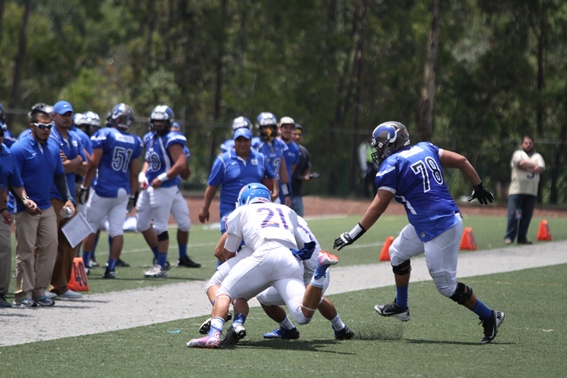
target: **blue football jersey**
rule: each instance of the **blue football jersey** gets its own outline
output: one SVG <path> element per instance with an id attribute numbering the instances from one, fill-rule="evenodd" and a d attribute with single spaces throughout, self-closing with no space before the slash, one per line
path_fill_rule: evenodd
<path id="1" fill-rule="evenodd" d="M 444 182 L 443 171 L 440 162 L 440 148 L 428 142 L 421 142 L 414 146 L 408 147 L 395 153 L 389 157 L 381 164 L 375 180 L 378 190 L 388 190 L 395 194 L 396 201 L 404 205 L 409 221 L 415 228 L 419 238 L 424 242 L 429 241 L 455 225 L 456 219 L 454 215 L 459 210 Z"/>
<path id="2" fill-rule="evenodd" d="M 119 130 L 113 127 L 99 129 L 92 137 L 93 150 L 102 149 L 102 157 L 98 169 L 98 175 L 94 187 L 95 191 L 99 196 L 109 198 L 116 198 L 118 190 L 122 188 L 131 193 L 129 168 L 132 160 L 140 157 L 142 149 L 142 141 L 138 136 L 125 132 Z"/>
<path id="3" fill-rule="evenodd" d="M 176 132 L 170 132 L 162 136 L 154 133 L 152 137 L 147 138 L 145 141 L 146 150 L 145 159 L 148 164 L 148 168 L 146 175 L 150 183 L 161 174 L 170 170 L 175 163 L 170 155 L 169 150 L 173 144 L 178 144 L 184 149 L 186 145 L 186 139 L 183 134 Z M 177 176 L 162 183 L 161 187 L 168 187 L 180 185 L 180 178 Z M 188 151 L 184 152 L 187 156 Z"/>
<path id="4" fill-rule="evenodd" d="M 270 142 L 261 142 L 258 151 L 264 155 L 266 161 L 272 168 L 277 179 L 279 184 L 280 176 L 280 168 L 284 153 L 288 148 L 286 144 L 281 139 L 277 138 Z"/>

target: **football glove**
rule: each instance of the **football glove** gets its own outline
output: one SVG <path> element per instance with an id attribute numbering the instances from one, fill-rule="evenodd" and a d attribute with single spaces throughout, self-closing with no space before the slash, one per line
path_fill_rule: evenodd
<path id="1" fill-rule="evenodd" d="M 346 246 L 353 243 L 367 231 L 358 223 L 350 232 L 346 232 L 341 234 L 334 242 L 333 248 L 339 251 Z"/>
<path id="2" fill-rule="evenodd" d="M 487 204 L 488 202 L 492 203 L 494 198 L 493 194 L 484 187 L 482 181 L 481 183 L 473 187 L 474 188 L 473 192 L 469 198 L 468 202 L 474 201 L 472 200 L 477 199 L 482 204 Z"/>
<path id="3" fill-rule="evenodd" d="M 309 260 L 312 256 L 315 249 L 316 243 L 312 241 L 304 244 L 304 247 L 298 250 L 294 249 L 290 249 L 293 255 L 297 258 L 301 260 Z"/>
<path id="4" fill-rule="evenodd" d="M 130 195 L 129 198 L 127 206 L 127 211 L 128 213 L 132 211 L 136 204 L 136 195 Z"/>
<path id="5" fill-rule="evenodd" d="M 78 197 L 78 200 L 79 204 L 83 205 L 87 202 L 88 196 L 88 189 L 81 185 L 80 190 Z"/>

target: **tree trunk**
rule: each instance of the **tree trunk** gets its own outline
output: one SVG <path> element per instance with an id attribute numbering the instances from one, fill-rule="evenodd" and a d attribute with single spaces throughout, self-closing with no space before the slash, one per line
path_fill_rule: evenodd
<path id="1" fill-rule="evenodd" d="M 427 50 L 427 57 L 424 69 L 424 86 L 422 90 L 420 106 L 420 116 L 419 123 L 420 141 L 427 141 L 431 139 L 432 131 L 432 116 L 435 98 L 436 78 L 439 45 L 439 41 L 441 18 L 441 13 L 439 0 L 433 0 L 432 20 L 429 32 Z"/>
<path id="2" fill-rule="evenodd" d="M 349 182 L 353 184 L 357 182 L 356 177 L 358 162 L 358 144 L 363 141 L 363 137 L 358 135 L 361 128 L 360 124 L 363 111 L 363 106 L 365 99 L 364 93 L 365 71 L 365 53 L 366 25 L 366 12 L 369 0 L 363 0 L 358 10 L 357 15 L 358 34 L 354 65 L 356 66 L 356 85 L 353 128 L 356 134 L 351 139 L 351 144 L 350 148 L 352 157 L 349 169 Z"/>
<path id="3" fill-rule="evenodd" d="M 14 68 L 12 88 L 9 104 L 9 108 L 19 107 L 19 90 L 22 68 L 23 63 L 25 59 L 26 47 L 26 35 L 27 25 L 31 11 L 32 4 L 31 0 L 25 0 L 25 5 L 24 12 L 20 26 L 19 35 L 18 51 L 15 59 Z M 12 124 L 13 115 L 8 115 L 7 123 Z"/>

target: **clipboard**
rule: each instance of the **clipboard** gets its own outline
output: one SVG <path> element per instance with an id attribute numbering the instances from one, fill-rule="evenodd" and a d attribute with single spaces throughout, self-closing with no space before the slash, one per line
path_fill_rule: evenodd
<path id="1" fill-rule="evenodd" d="M 90 234 L 94 232 L 89 225 L 85 218 L 83 214 L 79 213 L 62 227 L 61 230 L 67 239 L 72 248 L 76 247 L 80 243 Z"/>

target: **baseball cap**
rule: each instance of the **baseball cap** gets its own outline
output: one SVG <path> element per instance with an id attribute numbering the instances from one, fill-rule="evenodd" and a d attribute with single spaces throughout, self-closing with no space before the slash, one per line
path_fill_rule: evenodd
<path id="1" fill-rule="evenodd" d="M 58 101 L 53 107 L 53 113 L 61 115 L 66 113 L 69 112 L 74 112 L 74 111 L 70 103 L 66 101 Z"/>
<path id="2" fill-rule="evenodd" d="M 295 122 L 291 117 L 285 116 L 280 119 L 280 126 L 285 124 L 289 124 L 294 126 L 295 128 Z"/>
<path id="3" fill-rule="evenodd" d="M 239 137 L 243 137 L 247 139 L 251 139 L 252 137 L 252 133 L 249 129 L 245 128 L 239 128 L 234 131 L 234 135 L 233 139 L 235 140 Z"/>

